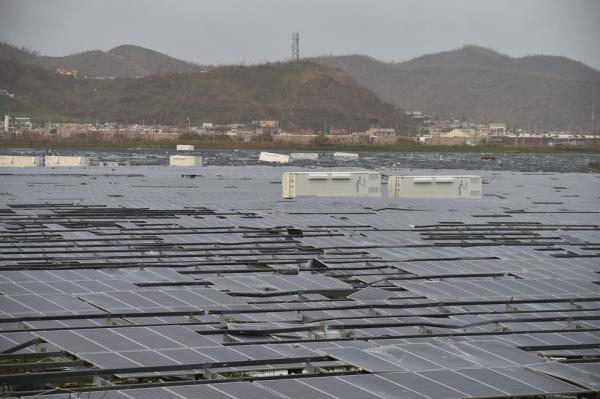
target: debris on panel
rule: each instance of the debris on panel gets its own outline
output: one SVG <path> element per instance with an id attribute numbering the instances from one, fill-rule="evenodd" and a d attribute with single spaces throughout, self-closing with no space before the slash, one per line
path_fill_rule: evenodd
<path id="1" fill-rule="evenodd" d="M 176 150 L 179 151 L 194 151 L 195 148 L 194 145 L 189 145 L 179 144 L 176 146 Z"/>
<path id="2" fill-rule="evenodd" d="M 291 153 L 290 156 L 291 161 L 304 160 L 318 160 L 319 156 L 318 153 Z"/>
<path id="3" fill-rule="evenodd" d="M 191 156 L 175 155 L 171 155 L 169 159 L 169 166 L 202 166 L 203 162 L 202 156 Z"/>
<path id="4" fill-rule="evenodd" d="M 340 158 L 357 159 L 359 158 L 359 154 L 355 153 L 339 152 L 334 152 L 333 156 L 335 157 L 333 158 Z"/>

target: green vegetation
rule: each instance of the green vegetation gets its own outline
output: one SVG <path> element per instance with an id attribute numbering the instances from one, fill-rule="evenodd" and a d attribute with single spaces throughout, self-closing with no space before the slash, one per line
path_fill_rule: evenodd
<path id="1" fill-rule="evenodd" d="M 371 92 L 361 87 L 343 71 L 309 62 L 277 63 L 246 67 L 242 66 L 218 67 L 204 73 L 182 73 L 134 79 L 92 80 L 62 76 L 32 65 L 0 58 L 0 85 L 16 95 L 10 107 L 12 111 L 25 112 L 35 120 L 44 122 L 70 119 L 78 120 L 135 123 L 154 121 L 159 124 L 185 126 L 189 117 L 195 123 L 205 122 L 222 123 L 244 123 L 264 119 L 278 119 L 283 127 L 322 129 L 325 123 L 330 127 L 347 128 L 350 124 L 355 130 L 366 129 L 369 118 L 378 118 L 383 125 L 396 125 L 402 128 L 411 128 L 414 122 L 392 106 L 382 102 Z"/>

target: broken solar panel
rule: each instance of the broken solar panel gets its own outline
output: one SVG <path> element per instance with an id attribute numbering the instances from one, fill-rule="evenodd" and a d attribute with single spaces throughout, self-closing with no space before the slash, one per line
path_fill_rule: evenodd
<path id="1" fill-rule="evenodd" d="M 281 176 L 276 167 L 208 167 L 192 181 L 166 168 L 150 167 L 104 169 L 92 167 L 77 175 L 44 170 L 34 174 L 21 170 L 0 176 L 4 195 L 0 202 L 0 238 L 0 343 L 3 363 L 0 374 L 13 396 L 34 379 L 34 395 L 54 386 L 66 388 L 73 378 L 86 382 L 70 389 L 89 398 L 211 397 L 360 398 L 371 397 L 448 398 L 578 395 L 597 392 L 600 310 L 598 251 L 600 218 L 597 209 L 597 177 L 590 174 L 573 175 L 484 172 L 487 195 L 475 202 L 423 199 L 391 204 L 388 198 L 306 198 L 283 201 L 274 183 Z M 403 171 L 381 170 L 389 176 Z"/>
<path id="2" fill-rule="evenodd" d="M 450 282 L 441 281 L 407 282 L 394 281 L 395 284 L 403 288 L 425 296 L 438 299 L 459 298 L 469 299 L 484 298 L 490 299 L 507 298 L 537 298 L 564 297 L 571 298 L 581 296 L 592 296 L 600 294 L 600 286 L 585 280 L 567 279 L 539 279 L 524 281 L 509 279 L 494 279 L 490 280 L 456 281 Z"/>
<path id="3" fill-rule="evenodd" d="M 519 365 L 528 365 L 540 363 L 542 359 L 536 356 L 517 349 L 505 343 L 494 341 L 479 341 L 469 343 L 463 342 L 439 344 L 425 343 L 419 343 L 403 345 L 393 345 L 362 349 L 328 349 L 323 351 L 333 357 L 355 365 L 360 368 L 372 372 L 401 371 L 419 371 L 453 369 L 493 367 L 513 367 Z"/>

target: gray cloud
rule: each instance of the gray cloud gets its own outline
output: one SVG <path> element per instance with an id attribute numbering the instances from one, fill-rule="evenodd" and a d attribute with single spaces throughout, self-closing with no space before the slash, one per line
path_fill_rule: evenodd
<path id="1" fill-rule="evenodd" d="M 138 44 L 182 59 L 209 64 L 273 61 L 289 57 L 292 31 L 301 33 L 301 51 L 304 56 L 357 53 L 368 54 L 380 59 L 400 61 L 424 54 L 456 48 L 466 44 L 478 44 L 514 56 L 533 54 L 563 55 L 600 68 L 600 52 L 597 40 L 600 35 L 600 2 L 592 0 L 352 0 L 30 0 L 0 0 L 0 40 L 39 51 L 49 55 L 63 55 L 93 49 L 107 50 L 121 44 Z"/>

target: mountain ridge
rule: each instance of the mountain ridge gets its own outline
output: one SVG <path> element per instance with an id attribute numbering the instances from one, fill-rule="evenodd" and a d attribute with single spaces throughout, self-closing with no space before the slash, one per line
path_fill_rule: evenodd
<path id="1" fill-rule="evenodd" d="M 4 43 L 0 43 L 0 57 L 13 59 L 25 63 L 36 65 L 49 70 L 64 69 L 70 71 L 77 71 L 78 75 L 92 77 L 135 77 L 195 71 L 205 69 L 202 66 L 174 58 L 156 51 L 139 46 L 131 45 L 122 45 L 115 47 L 108 51 L 92 50 L 57 57 L 42 55 Z"/>
<path id="2" fill-rule="evenodd" d="M 364 55 L 330 56 L 308 58 L 309 61 L 330 67 L 339 68 L 349 74 L 355 82 L 374 93 L 382 100 L 402 109 L 423 111 L 433 116 L 462 118 L 477 122 L 505 122 L 511 127 L 535 130 L 586 130 L 591 126 L 591 104 L 600 104 L 600 71 L 584 64 L 561 56 L 531 55 L 520 57 L 510 57 L 491 49 L 468 44 L 462 48 L 425 55 L 397 63 L 384 62 Z M 136 45 L 120 45 L 108 51 L 94 50 L 61 57 L 48 57 L 0 42 L 0 56 L 26 64 L 41 67 L 54 73 L 57 69 L 78 70 L 78 76 L 123 78 L 160 76 L 184 73 L 205 73 L 213 69 L 190 63 Z M 253 82 L 235 83 L 246 87 L 238 93 L 228 93 L 233 98 L 238 100 Z M 236 77 L 229 75 L 226 82 L 221 82 L 223 91 L 227 93 Z M 312 87 L 321 96 L 327 96 L 327 91 Z M 236 65 L 213 68 L 228 68 L 233 71 Z M 222 98 L 223 93 L 216 90 L 215 95 Z M 359 103 L 366 98 L 363 92 Z M 352 108 L 354 112 L 361 113 L 359 109 Z"/>
<path id="3" fill-rule="evenodd" d="M 360 84 L 370 89 L 382 99 L 404 109 L 417 110 L 442 117 L 464 118 L 483 123 L 493 121 L 533 129 L 589 129 L 591 104 L 600 104 L 600 71 L 579 62 L 563 57 L 537 55 L 514 58 L 478 46 L 466 46 L 460 49 L 426 55 L 398 63 L 388 63 L 363 55 L 316 57 L 313 61 L 345 70 Z"/>
<path id="4" fill-rule="evenodd" d="M 64 76 L 32 64 L 27 64 L 0 57 L 0 86 L 15 94 L 15 98 L 0 101 L 1 108 L 24 112 L 39 120 L 47 117 L 84 120 L 99 120 L 132 123 L 153 120 L 163 124 L 183 125 L 188 117 L 197 122 L 234 123 L 265 119 L 279 119 L 284 127 L 321 129 L 324 124 L 344 129 L 350 124 L 355 128 L 366 128 L 370 118 L 378 118 L 383 124 L 411 126 L 412 121 L 391 105 L 383 103 L 376 95 L 359 85 L 343 71 L 307 61 L 265 64 L 256 66 L 227 66 L 213 68 L 207 71 L 156 75 L 140 78 L 119 78 L 106 80 L 90 79 L 77 79 L 71 76 Z"/>

